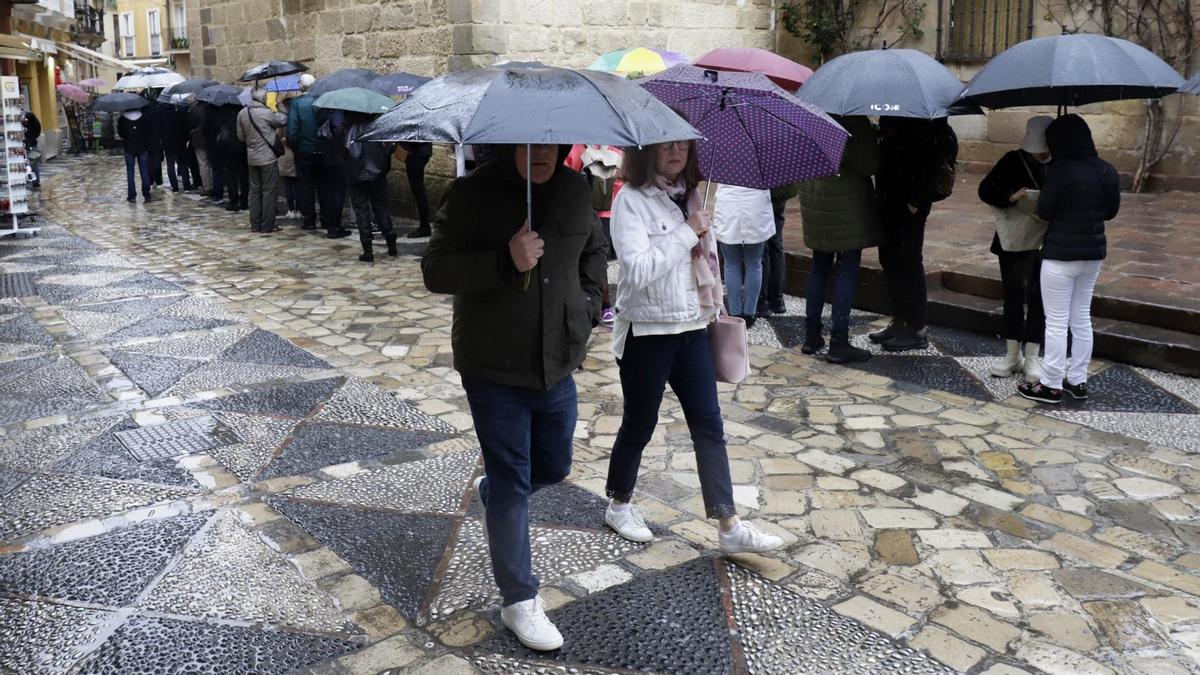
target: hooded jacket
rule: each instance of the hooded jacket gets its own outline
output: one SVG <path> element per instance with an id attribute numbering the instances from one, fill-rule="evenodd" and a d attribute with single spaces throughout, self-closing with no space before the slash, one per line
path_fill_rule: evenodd
<path id="1" fill-rule="evenodd" d="M 1073 114 L 1057 118 L 1047 129 L 1046 138 L 1052 157 L 1038 204 L 1038 216 L 1049 223 L 1042 250 L 1043 259 L 1067 261 L 1104 259 L 1106 255 L 1105 221 L 1113 219 L 1117 215 L 1120 205 L 1119 178 L 1117 171 L 1108 163 L 1099 158 L 1090 130 L 1082 118 Z"/>
<path id="2" fill-rule="evenodd" d="M 801 183 L 799 193 L 805 246 L 815 251 L 836 252 L 859 250 L 879 245 L 881 233 L 879 211 L 871 177 L 879 171 L 881 164 L 881 154 L 875 129 L 865 116 L 834 118 L 851 134 L 841 160 L 838 175 Z"/>
<path id="3" fill-rule="evenodd" d="M 425 285 L 432 292 L 453 295 L 452 341 L 454 365 L 461 375 L 511 386 L 547 391 L 582 364 L 591 330 L 599 316 L 603 285 L 606 281 L 606 249 L 603 232 L 591 205 L 591 193 L 585 177 L 560 165 L 547 183 L 532 186 L 533 226 L 544 241 L 544 255 L 528 275 L 517 272 L 507 245 L 526 220 L 526 182 L 517 171 L 510 150 L 497 160 L 483 165 L 453 182 L 432 222 L 432 237 L 421 264 Z"/>

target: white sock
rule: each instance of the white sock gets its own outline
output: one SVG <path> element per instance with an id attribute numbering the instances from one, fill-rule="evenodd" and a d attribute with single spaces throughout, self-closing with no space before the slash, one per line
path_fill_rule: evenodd
<path id="1" fill-rule="evenodd" d="M 614 512 L 622 512 L 629 508 L 630 503 L 619 503 L 615 500 L 610 502 L 610 506 Z"/>

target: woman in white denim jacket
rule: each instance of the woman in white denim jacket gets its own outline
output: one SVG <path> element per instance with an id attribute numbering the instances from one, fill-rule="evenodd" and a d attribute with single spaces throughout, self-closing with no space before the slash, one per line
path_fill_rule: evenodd
<path id="1" fill-rule="evenodd" d="M 643 451 L 655 429 L 666 384 L 670 384 L 682 406 L 692 437 L 706 515 L 719 519 L 719 545 L 725 553 L 769 551 L 782 546 L 782 540 L 738 519 L 732 494 L 732 485 L 707 328 L 722 309 L 720 278 L 710 231 L 711 219 L 700 206 L 696 191 L 700 178 L 692 140 L 626 149 L 623 166 L 625 185 L 612 207 L 611 234 L 621 272 L 615 300 L 614 351 L 619 364 L 625 411 L 611 455 L 606 491 L 611 500 L 605 514 L 606 524 L 631 541 L 648 542 L 654 537 L 631 501 Z"/>

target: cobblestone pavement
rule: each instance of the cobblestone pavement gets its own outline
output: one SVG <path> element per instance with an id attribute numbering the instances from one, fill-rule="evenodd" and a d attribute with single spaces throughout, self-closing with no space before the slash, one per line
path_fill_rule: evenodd
<path id="1" fill-rule="evenodd" d="M 449 300 L 424 291 L 414 257 L 358 264 L 353 240 L 327 241 L 290 226 L 274 236 L 252 235 L 237 215 L 170 193 L 150 205 L 124 203 L 116 160 L 95 158 L 51 164 L 42 193 L 46 227 L 37 238 L 0 241 L 0 290 L 33 284 L 38 294 L 0 302 L 0 672 L 268 672 L 373 673 L 388 668 L 421 672 L 760 672 L 1187 673 L 1200 669 L 1200 462 L 1196 425 L 1200 388 L 1194 380 L 1097 363 L 1091 404 L 1042 414 L 979 373 L 996 344 L 968 335 L 941 331 L 925 355 L 877 359 L 858 370 L 835 367 L 797 353 L 797 311 L 754 329 L 753 375 L 738 388 L 721 386 L 736 498 L 743 511 L 788 541 L 779 555 L 716 557 L 714 524 L 705 522 L 689 440 L 678 404 L 669 396 L 645 460 L 638 500 L 659 539 L 648 546 L 626 543 L 602 527 L 603 479 L 622 405 L 606 333 L 599 330 L 579 381 L 581 411 L 572 477 L 533 500 L 534 557 L 548 604 L 568 643 L 558 652 L 539 655 L 519 648 L 499 624 L 479 519 L 468 485 L 480 468 L 464 396 L 450 365 Z M 856 335 L 881 320 L 862 314 Z"/>

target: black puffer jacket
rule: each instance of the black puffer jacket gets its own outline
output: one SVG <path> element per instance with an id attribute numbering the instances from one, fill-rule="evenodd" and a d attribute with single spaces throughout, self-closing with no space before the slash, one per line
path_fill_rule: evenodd
<path id="1" fill-rule="evenodd" d="M 1099 158 L 1088 125 L 1079 115 L 1066 115 L 1057 119 L 1047 128 L 1046 137 L 1052 157 L 1038 205 L 1038 215 L 1049 223 L 1042 251 L 1044 259 L 1067 261 L 1104 259 L 1106 255 L 1105 221 L 1113 219 L 1118 213 L 1120 204 L 1119 177 L 1113 166 Z"/>

